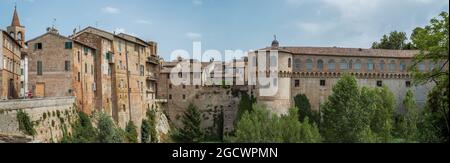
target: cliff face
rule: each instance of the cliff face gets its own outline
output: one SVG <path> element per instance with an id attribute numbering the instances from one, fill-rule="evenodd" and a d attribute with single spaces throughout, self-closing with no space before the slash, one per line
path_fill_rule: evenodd
<path id="1" fill-rule="evenodd" d="M 164 113 L 163 113 L 161 109 L 158 109 L 157 113 L 156 114 L 156 129 L 158 138 L 158 142 L 164 142 L 168 140 L 170 135 L 170 127 L 168 119 Z"/>

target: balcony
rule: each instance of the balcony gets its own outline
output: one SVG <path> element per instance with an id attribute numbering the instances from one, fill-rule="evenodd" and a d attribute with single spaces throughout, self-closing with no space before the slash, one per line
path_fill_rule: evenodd
<path id="1" fill-rule="evenodd" d="M 152 81 L 157 81 L 158 80 L 158 76 L 154 73 L 149 72 L 147 75 L 147 80 Z"/>
<path id="2" fill-rule="evenodd" d="M 152 64 L 159 65 L 160 63 L 159 58 L 155 56 L 150 56 L 149 58 L 148 56 L 146 62 Z"/>

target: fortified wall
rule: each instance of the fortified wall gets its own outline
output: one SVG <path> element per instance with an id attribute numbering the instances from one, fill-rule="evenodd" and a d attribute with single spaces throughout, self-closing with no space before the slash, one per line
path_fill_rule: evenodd
<path id="1" fill-rule="evenodd" d="M 63 136 L 63 131 L 65 127 L 69 135 L 71 132 L 71 125 L 76 120 L 77 114 L 76 108 L 74 107 L 75 99 L 74 97 L 63 97 L 61 98 L 48 98 L 42 99 L 18 100 L 0 101 L 0 134 L 5 135 L 21 135 L 24 133 L 19 130 L 19 122 L 17 118 L 17 114 L 20 109 L 29 115 L 31 121 L 34 125 L 36 133 L 34 137 L 35 141 L 46 143 L 53 142 L 58 142 Z"/>

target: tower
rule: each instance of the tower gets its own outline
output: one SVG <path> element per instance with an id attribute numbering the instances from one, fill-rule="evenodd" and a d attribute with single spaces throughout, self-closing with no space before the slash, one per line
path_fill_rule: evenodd
<path id="1" fill-rule="evenodd" d="M 15 5 L 13 17 L 11 25 L 7 27 L 7 32 L 23 47 L 25 44 L 25 27 L 23 26 L 21 26 L 19 18 L 17 11 L 17 7 Z"/>

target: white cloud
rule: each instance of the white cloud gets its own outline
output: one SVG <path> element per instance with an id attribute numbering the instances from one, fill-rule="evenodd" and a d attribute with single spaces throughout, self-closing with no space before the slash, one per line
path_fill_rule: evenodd
<path id="1" fill-rule="evenodd" d="M 203 3 L 203 1 L 201 0 L 194 0 L 191 2 L 195 5 L 202 5 Z"/>
<path id="2" fill-rule="evenodd" d="M 202 35 L 199 33 L 190 32 L 186 33 L 186 36 L 191 39 L 198 39 L 202 38 Z"/>
<path id="3" fill-rule="evenodd" d="M 142 19 L 140 19 L 135 21 L 137 22 L 135 23 L 147 25 L 151 25 L 153 23 L 151 21 Z"/>
<path id="4" fill-rule="evenodd" d="M 104 13 L 115 14 L 119 14 L 120 13 L 120 9 L 113 7 L 109 6 L 105 6 L 107 7 L 102 8 L 102 10 Z"/>

